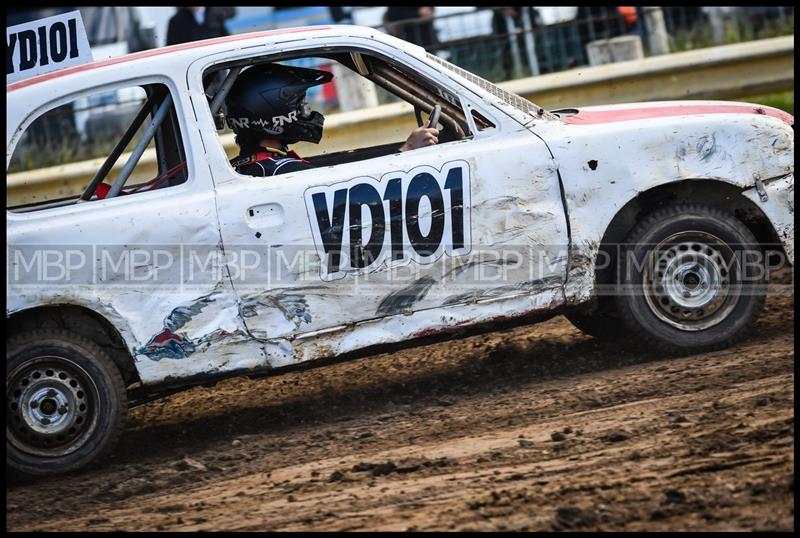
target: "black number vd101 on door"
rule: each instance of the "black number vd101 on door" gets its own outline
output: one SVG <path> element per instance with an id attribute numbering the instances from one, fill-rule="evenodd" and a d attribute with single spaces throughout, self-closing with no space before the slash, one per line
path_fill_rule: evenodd
<path id="1" fill-rule="evenodd" d="M 323 280 L 335 280 L 350 274 L 366 273 L 384 266 L 402 265 L 412 261 L 423 264 L 432 263 L 444 253 L 450 256 L 464 255 L 470 251 L 470 184 L 469 165 L 464 161 L 447 162 L 440 171 L 428 165 L 418 166 L 407 172 L 393 172 L 385 175 L 378 181 L 370 177 L 361 177 L 328 186 L 309 188 L 304 194 L 307 211 L 316 249 L 321 260 L 320 274 Z"/>

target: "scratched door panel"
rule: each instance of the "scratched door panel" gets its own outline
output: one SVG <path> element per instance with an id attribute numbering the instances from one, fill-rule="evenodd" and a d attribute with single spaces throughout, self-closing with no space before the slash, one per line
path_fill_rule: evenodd
<path id="1" fill-rule="evenodd" d="M 227 259 L 241 261 L 230 269 L 247 329 L 259 339 L 270 340 L 334 328 L 361 321 L 440 307 L 453 308 L 480 300 L 551 290 L 563 283 L 567 237 L 557 177 L 545 145 L 522 128 L 511 137 L 503 137 L 502 152 L 497 138 L 465 140 L 373 159 L 266 178 L 241 178 L 217 182 L 221 228 Z"/>

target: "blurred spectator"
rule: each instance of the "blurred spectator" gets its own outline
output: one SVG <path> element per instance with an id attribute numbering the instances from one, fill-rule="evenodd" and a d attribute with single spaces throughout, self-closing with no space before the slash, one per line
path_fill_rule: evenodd
<path id="1" fill-rule="evenodd" d="M 785 17 L 789 18 L 793 17 L 793 6 L 787 6 L 783 7 L 777 6 L 746 7 L 742 6 L 740 9 L 743 15 L 751 26 L 756 36 L 779 20 Z"/>
<path id="2" fill-rule="evenodd" d="M 337 24 L 352 24 L 352 14 L 350 10 L 342 6 L 330 6 L 329 8 L 332 20 Z"/>
<path id="3" fill-rule="evenodd" d="M 626 32 L 625 17 L 619 12 L 619 8 L 605 6 L 592 5 L 588 6 L 579 6 L 576 18 L 581 27 L 580 31 L 582 38 L 584 44 L 594 40 L 604 39 L 608 39 L 622 35 Z"/>
<path id="4" fill-rule="evenodd" d="M 384 17 L 384 23 L 389 34 L 399 38 L 416 44 L 426 48 L 436 45 L 438 42 L 432 19 L 435 8 L 424 6 L 411 6 L 413 7 L 389 5 Z M 425 18 L 429 20 L 411 22 L 404 24 L 392 24 L 398 21 Z"/>
<path id="5" fill-rule="evenodd" d="M 628 6 L 630 7 L 617 7 L 617 11 L 623 18 L 627 31 L 633 30 L 637 21 L 638 16 L 637 12 L 636 7 Z"/>
<path id="6" fill-rule="evenodd" d="M 234 16 L 236 12 L 236 7 L 178 7 L 177 12 L 169 21 L 167 33 L 166 45 L 170 45 L 230 35 L 225 26 L 225 20 Z"/>
<path id="7" fill-rule="evenodd" d="M 524 26 L 522 18 L 523 9 L 529 9 L 529 18 L 534 36 L 537 42 L 537 50 L 541 50 L 540 37 L 536 34 L 536 29 L 542 26 L 541 18 L 535 7 L 512 6 L 493 10 L 492 29 L 495 36 L 503 36 L 497 44 L 502 53 L 501 58 L 504 79 L 510 79 L 515 77 L 510 39 L 516 39 L 517 51 L 525 51 L 524 34 L 520 33 L 515 36 L 509 35 L 514 31 L 524 32 Z"/>

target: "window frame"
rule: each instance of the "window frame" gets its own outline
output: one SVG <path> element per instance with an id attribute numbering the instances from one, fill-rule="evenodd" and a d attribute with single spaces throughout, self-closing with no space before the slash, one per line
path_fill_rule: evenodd
<path id="1" fill-rule="evenodd" d="M 416 79 L 421 79 L 433 88 L 440 88 L 454 95 L 459 101 L 460 110 L 470 131 L 465 138 L 449 141 L 435 147 L 498 136 L 503 130 L 503 122 L 499 120 L 498 115 L 489 111 L 485 103 L 481 106 L 479 93 L 473 97 L 474 91 L 444 74 L 425 60 L 397 49 L 391 49 L 386 43 L 372 41 L 368 47 L 352 38 L 350 42 L 343 42 L 341 37 L 331 43 L 318 42 L 312 46 L 300 44 L 278 51 L 270 50 L 283 43 L 272 43 L 266 46 L 251 47 L 232 53 L 220 53 L 197 60 L 190 67 L 187 74 L 187 82 L 196 84 L 202 91 L 191 92 L 193 104 L 199 127 L 205 122 L 212 127 L 214 123 L 202 81 L 214 71 L 238 65 L 247 66 L 262 63 L 329 55 L 337 53 L 359 53 L 376 57 L 386 63 L 395 65 L 407 76 L 406 72 L 413 72 Z M 240 174 L 231 166 L 219 133 L 216 129 L 208 136 L 214 136 L 220 155 L 224 156 L 224 170 L 218 170 L 215 176 L 225 182 L 253 177 Z M 478 130 L 471 113 L 474 108 L 494 124 L 495 128 Z M 369 162 L 386 156 L 386 154 L 329 165 L 336 166 Z M 361 148 L 354 148 L 337 153 L 374 148 L 379 146 L 368 146 Z M 314 172 L 314 168 L 294 173 Z M 410 102 L 400 98 L 403 103 L 413 106 Z M 453 84 L 461 91 L 454 91 Z"/>
<path id="2" fill-rule="evenodd" d="M 37 120 L 54 109 L 81 99 L 134 87 L 140 88 L 147 93 L 145 86 L 162 86 L 172 97 L 171 111 L 165 121 L 170 121 L 171 116 L 174 120 L 174 126 L 179 129 L 180 143 L 180 151 L 186 163 L 186 180 L 177 185 L 135 193 L 134 201 L 145 195 L 148 199 L 164 190 L 177 194 L 174 188 L 188 189 L 198 180 L 188 141 L 190 128 L 185 117 L 185 108 L 179 99 L 180 93 L 172 78 L 161 75 L 147 75 L 89 86 L 65 94 L 45 102 L 30 111 L 20 123 L 16 130 L 16 135 L 8 142 L 7 171 L 10 166 L 23 135 Z M 16 217 L 38 215 L 44 212 L 64 211 L 87 207 L 96 207 L 98 203 L 105 205 L 119 199 L 128 200 L 130 195 L 104 199 L 94 198 L 87 203 L 79 202 L 81 193 L 69 197 L 53 199 L 36 203 L 28 203 L 6 208 L 7 217 L 12 216 Z M 161 168 L 163 160 L 156 137 L 163 132 L 161 126 L 154 136 L 154 147 L 158 174 L 162 174 Z M 123 152 L 114 164 L 118 167 L 125 164 L 121 157 L 131 152 Z M 87 161 L 75 161 L 52 166 L 68 166 Z M 145 118 L 143 125 L 152 119 L 152 113 Z M 104 157 L 97 157 L 96 160 L 109 158 L 110 153 L 106 153 Z M 13 173 L 22 174 L 38 169 L 32 169 Z M 129 177 L 124 186 L 132 187 Z M 112 177 L 111 169 L 105 179 Z M 89 184 L 88 180 L 83 186 L 84 191 Z M 45 206 L 37 209 L 37 205 Z"/>

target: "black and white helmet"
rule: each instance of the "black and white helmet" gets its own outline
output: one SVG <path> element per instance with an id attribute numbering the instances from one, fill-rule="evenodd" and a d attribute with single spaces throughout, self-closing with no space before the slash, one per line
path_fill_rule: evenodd
<path id="1" fill-rule="evenodd" d="M 260 138 L 274 138 L 288 144 L 304 141 L 317 143 L 321 140 L 324 117 L 318 112 L 312 111 L 305 99 L 307 88 L 329 82 L 333 77 L 332 73 L 313 69 L 294 67 L 277 64 L 254 65 L 242 72 L 238 77 L 226 98 L 226 120 L 233 131 L 238 134 L 245 134 Z"/>

